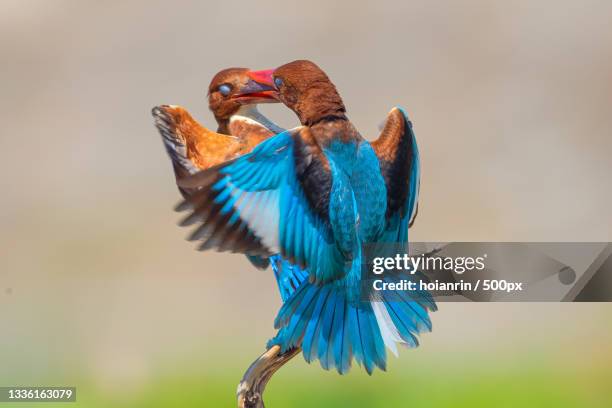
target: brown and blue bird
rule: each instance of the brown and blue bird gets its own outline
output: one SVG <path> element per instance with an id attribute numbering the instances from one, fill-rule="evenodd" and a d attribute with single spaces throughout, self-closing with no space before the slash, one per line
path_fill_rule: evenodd
<path id="1" fill-rule="evenodd" d="M 297 114 L 302 126 L 278 134 L 257 145 L 252 151 L 178 181 L 179 186 L 194 190 L 182 207 L 192 211 L 182 225 L 198 224 L 192 236 L 206 237 L 201 247 L 240 252 L 254 256 L 279 256 L 282 260 L 306 272 L 308 276 L 286 300 L 278 313 L 275 324 L 279 331 L 269 345 L 279 345 L 283 351 L 301 347 L 306 361 L 319 360 L 323 368 L 347 372 L 354 358 L 370 374 L 375 367 L 386 369 L 386 348 L 397 354 L 397 344 L 417 347 L 417 334 L 431 329 L 429 313 L 437 307 L 427 291 L 383 293 L 378 298 L 362 291 L 363 281 L 362 270 L 367 264 L 366 249 L 392 243 L 407 246 L 408 228 L 416 216 L 419 186 L 419 154 L 411 122 L 402 108 L 391 109 L 379 138 L 371 143 L 363 138 L 348 118 L 345 105 L 328 76 L 312 61 L 298 60 L 272 70 L 247 72 L 247 76 Z M 408 273 L 381 276 L 388 284 L 415 277 Z"/>

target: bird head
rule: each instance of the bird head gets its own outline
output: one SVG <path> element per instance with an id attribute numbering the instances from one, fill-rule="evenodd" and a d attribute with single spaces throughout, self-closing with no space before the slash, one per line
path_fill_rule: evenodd
<path id="1" fill-rule="evenodd" d="M 277 68 L 259 71 L 250 71 L 246 74 L 254 81 L 264 86 L 272 87 L 276 92 L 274 96 L 297 114 L 303 125 L 311 125 L 325 118 L 346 118 L 345 114 L 346 110 L 342 100 L 336 88 L 322 69 L 312 62 L 307 60 L 296 60 Z"/>
<path id="2" fill-rule="evenodd" d="M 249 70 L 245 68 L 228 68 L 217 73 L 213 78 L 209 86 L 208 95 L 209 107 L 217 120 L 227 120 L 240 109 L 241 106 L 262 103 L 277 102 L 275 98 L 275 91 L 273 87 L 256 82 L 250 78 L 247 74 Z"/>

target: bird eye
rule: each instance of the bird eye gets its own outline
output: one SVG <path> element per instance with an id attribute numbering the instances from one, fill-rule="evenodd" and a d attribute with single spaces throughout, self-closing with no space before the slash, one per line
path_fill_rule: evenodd
<path id="1" fill-rule="evenodd" d="M 218 90 L 223 96 L 227 96 L 230 94 L 231 90 L 231 86 L 227 84 L 222 84 L 224 85 L 219 86 Z"/>
<path id="2" fill-rule="evenodd" d="M 283 80 L 279 77 L 275 77 L 274 79 L 274 83 L 277 88 L 280 88 L 283 84 Z"/>

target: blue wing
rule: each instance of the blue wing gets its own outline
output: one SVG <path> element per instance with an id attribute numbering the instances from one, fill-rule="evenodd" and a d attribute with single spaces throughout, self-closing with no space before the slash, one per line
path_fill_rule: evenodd
<path id="1" fill-rule="evenodd" d="M 242 252 L 251 255 L 268 256 L 279 253 L 286 259 L 308 270 L 313 281 L 320 282 L 336 279 L 344 274 L 345 254 L 336 245 L 328 220 L 313 211 L 307 199 L 297 174 L 293 138 L 299 138 L 301 127 L 277 135 L 261 143 L 250 153 L 226 163 L 200 172 L 178 182 L 181 187 L 197 189 L 196 193 L 186 199 L 187 204 L 180 207 L 189 207 L 194 211 L 180 224 L 187 225 L 199 223 L 199 227 L 191 234 L 190 239 L 203 239 L 200 249 L 216 248 L 222 251 Z"/>

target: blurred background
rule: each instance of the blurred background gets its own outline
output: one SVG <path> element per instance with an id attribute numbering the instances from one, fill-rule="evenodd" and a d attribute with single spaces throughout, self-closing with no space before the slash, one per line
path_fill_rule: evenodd
<path id="1" fill-rule="evenodd" d="M 405 106 L 413 120 L 422 156 L 420 210 L 411 238 L 420 241 L 611 241 L 612 107 L 612 3 L 604 1 L 378 1 L 368 4 L 346 1 L 169 2 L 164 0 L 119 2 L 1 0 L 0 5 L 0 121 L 0 385 L 68 385 L 78 387 L 78 402 L 69 407 L 166 407 L 233 406 L 237 381 L 273 334 L 272 322 L 280 303 L 270 271 L 255 271 L 242 256 L 195 252 L 171 207 L 178 201 L 172 170 L 149 112 L 153 106 L 166 103 L 186 106 L 204 125 L 215 127 L 205 99 L 209 80 L 218 70 L 232 65 L 264 70 L 303 57 L 317 62 L 337 85 L 353 122 L 369 138 L 376 138 L 378 125 L 393 105 Z M 433 316 L 434 332 L 421 337 L 422 346 L 391 359 L 388 371 L 369 377 L 357 369 L 342 377 L 296 358 L 274 376 L 265 397 L 271 407 L 351 406 L 604 407 L 612 405 L 612 333 L 610 304 L 443 304 Z M 261 109 L 284 126 L 295 126 L 296 119 L 279 105 Z"/>

